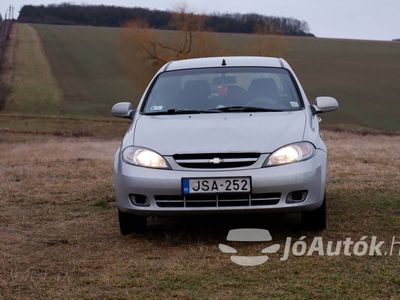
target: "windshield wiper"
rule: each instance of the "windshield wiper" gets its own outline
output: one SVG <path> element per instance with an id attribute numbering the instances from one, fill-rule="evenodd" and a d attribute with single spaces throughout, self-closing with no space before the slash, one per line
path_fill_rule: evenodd
<path id="1" fill-rule="evenodd" d="M 230 112 L 281 112 L 284 110 L 278 109 L 272 109 L 260 107 L 250 107 L 236 106 L 233 106 L 229 107 L 224 107 L 211 109 L 210 111 Z"/>
<path id="2" fill-rule="evenodd" d="M 278 109 L 271 109 L 260 107 L 253 107 L 233 106 L 229 106 L 231 107 L 212 108 L 214 109 L 206 110 L 201 110 L 175 109 L 171 109 L 160 111 L 156 111 L 146 112 L 145 115 L 167 115 L 188 114 L 195 114 L 210 113 L 233 112 L 281 112 L 284 110 Z"/>
<path id="3" fill-rule="evenodd" d="M 169 109 L 164 111 L 159 111 L 147 112 L 144 114 L 149 115 L 167 115 L 186 114 L 192 114 L 211 113 L 218 113 L 221 111 L 217 110 L 213 110 L 215 109 L 205 111 L 203 110 L 189 110 L 173 109 Z"/>

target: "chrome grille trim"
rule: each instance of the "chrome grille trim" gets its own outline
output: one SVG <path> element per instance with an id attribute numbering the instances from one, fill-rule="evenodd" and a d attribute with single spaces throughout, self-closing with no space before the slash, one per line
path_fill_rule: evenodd
<path id="1" fill-rule="evenodd" d="M 279 203 L 281 195 L 280 193 L 265 193 L 263 194 L 213 194 L 191 195 L 165 195 L 155 196 L 154 199 L 158 207 L 169 208 L 201 207 L 244 207 L 259 206 L 274 205 Z"/>
<path id="2" fill-rule="evenodd" d="M 179 154 L 173 155 L 173 158 L 178 165 L 184 168 L 205 169 L 228 168 L 232 168 L 245 167 L 250 166 L 257 162 L 260 156 L 260 153 L 201 153 L 197 154 Z"/>
<path id="3" fill-rule="evenodd" d="M 193 163 L 210 163 L 210 159 L 179 159 L 175 160 L 178 164 Z M 235 158 L 229 159 L 229 158 L 227 159 L 223 159 L 223 162 L 221 163 L 227 162 L 225 163 L 244 162 L 252 162 L 252 163 L 256 162 L 258 158 L 243 158 L 233 159 Z"/>

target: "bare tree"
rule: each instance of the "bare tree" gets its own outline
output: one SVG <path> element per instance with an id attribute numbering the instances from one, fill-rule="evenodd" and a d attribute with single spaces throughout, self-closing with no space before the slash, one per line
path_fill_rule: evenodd
<path id="1" fill-rule="evenodd" d="M 217 33 L 212 33 L 206 28 L 205 23 L 208 18 L 204 15 L 195 14 L 186 4 L 178 4 L 174 9 L 169 24 L 175 31 L 167 31 L 161 32 L 150 29 L 147 21 L 143 19 L 136 19 L 125 24 L 119 41 L 120 51 L 124 59 L 128 75 L 133 78 L 143 89 L 156 71 L 163 65 L 170 61 L 199 57 L 206 57 L 220 53 L 222 47 L 216 38 Z"/>
<path id="2" fill-rule="evenodd" d="M 172 31 L 158 31 L 149 28 L 149 23 L 144 19 L 137 19 L 126 23 L 123 29 L 119 44 L 120 51 L 124 60 L 124 65 L 130 77 L 144 89 L 152 77 L 158 69 L 169 61 L 199 57 L 218 56 L 233 54 L 240 55 L 279 56 L 283 48 L 283 41 L 282 36 L 284 33 L 281 24 L 277 23 L 277 18 L 270 19 L 266 18 L 262 19 L 254 26 L 253 30 L 255 34 L 251 44 L 246 44 L 240 49 L 236 46 L 229 49 L 229 45 L 222 45 L 219 41 L 218 34 L 210 31 L 206 25 L 208 17 L 203 14 L 197 14 L 193 11 L 184 3 L 176 6 L 172 12 L 169 27 L 176 30 Z"/>

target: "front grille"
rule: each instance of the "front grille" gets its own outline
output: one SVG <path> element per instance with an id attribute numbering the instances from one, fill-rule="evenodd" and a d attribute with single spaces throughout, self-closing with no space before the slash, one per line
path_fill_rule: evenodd
<path id="1" fill-rule="evenodd" d="M 168 195 L 163 196 L 161 195 L 154 197 L 158 207 L 168 208 L 201 207 L 240 207 L 263 206 L 278 204 L 281 196 L 281 193 L 265 193 L 261 194 L 235 194 L 231 195 L 225 194 L 218 194 L 186 195 L 178 195 L 174 196 Z"/>
<path id="2" fill-rule="evenodd" d="M 205 154 L 177 154 L 173 156 L 174 159 L 179 166 L 186 168 L 216 169 L 221 168 L 234 168 L 250 166 L 255 163 L 258 159 L 260 155 L 259 153 L 207 153 Z"/>

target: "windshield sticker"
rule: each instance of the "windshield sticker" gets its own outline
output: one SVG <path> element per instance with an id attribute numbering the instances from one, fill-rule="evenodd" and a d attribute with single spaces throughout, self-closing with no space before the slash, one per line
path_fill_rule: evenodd
<path id="1" fill-rule="evenodd" d="M 152 106 L 151 109 L 153 111 L 158 111 L 163 109 L 163 106 Z"/>
<path id="2" fill-rule="evenodd" d="M 299 107 L 299 104 L 297 102 L 293 102 L 291 101 L 290 103 L 292 107 Z"/>

